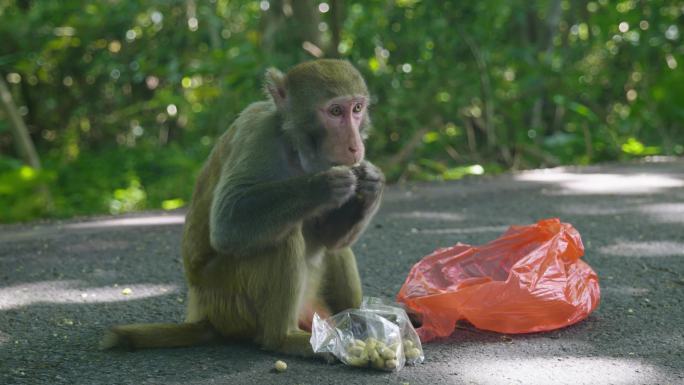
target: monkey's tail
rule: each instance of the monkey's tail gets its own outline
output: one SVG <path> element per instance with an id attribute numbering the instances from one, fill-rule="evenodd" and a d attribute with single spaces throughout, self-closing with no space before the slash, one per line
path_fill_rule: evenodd
<path id="1" fill-rule="evenodd" d="M 220 335 L 207 320 L 195 322 L 178 324 L 168 323 L 135 324 L 114 326 L 106 332 L 100 343 L 100 349 L 122 348 L 132 350 L 136 349 L 151 348 L 184 347 L 208 343 L 220 339 Z"/>

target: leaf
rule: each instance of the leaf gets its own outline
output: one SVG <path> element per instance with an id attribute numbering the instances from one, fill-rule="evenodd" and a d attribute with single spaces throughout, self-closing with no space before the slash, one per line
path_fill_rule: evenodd
<path id="1" fill-rule="evenodd" d="M 178 198 L 176 199 L 164 200 L 162 203 L 162 208 L 165 210 L 173 210 L 184 206 L 186 202 L 182 199 Z"/>
<path id="2" fill-rule="evenodd" d="M 572 102 L 568 103 L 568 109 L 569 109 L 588 119 L 592 121 L 597 121 L 598 119 L 594 112 L 586 106 L 576 102 Z"/>
<path id="3" fill-rule="evenodd" d="M 658 146 L 646 146 L 634 137 L 630 137 L 621 147 L 622 151 L 625 153 L 636 156 L 641 156 L 656 155 L 662 153 L 662 149 Z"/>

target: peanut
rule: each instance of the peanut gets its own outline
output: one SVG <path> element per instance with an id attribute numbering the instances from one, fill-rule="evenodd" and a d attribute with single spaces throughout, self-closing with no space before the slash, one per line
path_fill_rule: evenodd
<path id="1" fill-rule="evenodd" d="M 418 358 L 421 354 L 420 350 L 417 348 L 414 347 L 407 350 L 406 349 L 405 355 L 407 359 L 413 359 Z"/>
<path id="2" fill-rule="evenodd" d="M 391 359 L 386 361 L 385 362 L 385 367 L 388 369 L 395 369 L 398 365 L 398 364 L 397 360 L 393 359 Z"/>
<path id="3" fill-rule="evenodd" d="M 277 360 L 274 365 L 274 369 L 278 372 L 283 372 L 287 369 L 287 365 L 284 361 L 278 360 Z"/>

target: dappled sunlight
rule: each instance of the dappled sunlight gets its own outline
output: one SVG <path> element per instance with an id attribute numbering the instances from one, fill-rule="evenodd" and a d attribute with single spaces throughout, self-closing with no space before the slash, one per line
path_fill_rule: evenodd
<path id="1" fill-rule="evenodd" d="M 599 248 L 600 253 L 613 256 L 636 257 L 661 257 L 684 256 L 684 242 L 662 241 L 645 241 L 641 242 L 629 241 L 624 241 Z"/>
<path id="2" fill-rule="evenodd" d="M 639 206 L 638 211 L 651 217 L 655 220 L 661 223 L 684 223 L 684 203 L 661 203 L 659 204 L 654 204 Z"/>
<path id="3" fill-rule="evenodd" d="M 640 174 L 627 175 L 602 173 L 596 174 L 587 174 L 567 172 L 563 168 L 546 170 L 538 170 L 527 172 L 514 176 L 515 180 L 521 181 L 546 183 L 556 185 L 561 188 L 561 192 L 549 192 L 550 195 L 557 194 L 640 194 L 655 193 L 667 188 L 684 187 L 684 180 L 666 175 Z"/>
<path id="4" fill-rule="evenodd" d="M 87 287 L 83 281 L 75 280 L 65 281 L 45 281 L 33 283 L 21 284 L 13 286 L 0 288 L 0 310 L 6 310 L 30 305 L 36 303 L 48 303 L 71 304 L 114 302 L 132 300 L 164 295 L 178 291 L 178 287 L 174 285 L 144 284 L 134 284 L 99 287 Z"/>
<path id="5" fill-rule="evenodd" d="M 391 218 L 412 219 L 421 219 L 441 221 L 462 221 L 466 219 L 464 215 L 458 213 L 448 212 L 415 211 L 408 212 L 404 212 L 396 213 L 390 215 Z"/>
<path id="6" fill-rule="evenodd" d="M 558 211 L 563 214 L 574 215 L 588 215 L 592 216 L 611 215 L 615 215 L 624 214 L 632 211 L 634 209 L 630 207 L 617 207 L 604 204 L 574 204 L 570 205 L 565 205 L 558 207 Z"/>
<path id="7" fill-rule="evenodd" d="M 77 230 L 82 233 L 95 232 L 104 229 L 134 227 L 144 227 L 161 226 L 182 225 L 185 219 L 184 215 L 177 214 L 175 215 L 155 215 L 96 220 L 74 223 L 70 223 L 54 225 L 49 225 L 44 227 L 38 226 L 28 229 L 19 229 L 16 231 L 7 231 L 0 234 L 0 241 L 7 242 L 12 242 L 40 238 L 46 238 L 64 235 L 64 230 Z"/>
<path id="8" fill-rule="evenodd" d="M 410 233 L 419 234 L 462 234 L 485 233 L 502 233 L 509 228 L 507 226 L 479 226 L 481 227 L 459 228 L 450 228 L 428 229 L 412 229 Z"/>
<path id="9" fill-rule="evenodd" d="M 618 286 L 601 286 L 601 295 L 607 295 L 612 294 L 634 296 L 642 296 L 650 293 L 652 291 L 648 288 L 639 287 L 635 287 L 629 286 L 622 285 Z"/>
<path id="10" fill-rule="evenodd" d="M 69 229 L 89 229 L 115 227 L 155 226 L 166 225 L 172 225 L 183 224 L 185 219 L 185 215 L 161 215 L 157 216 L 151 216 L 128 218 L 112 219 L 77 223 L 64 225 L 64 228 Z"/>
<path id="11" fill-rule="evenodd" d="M 485 359 L 478 357 L 468 358 L 464 357 L 459 359 L 458 376 L 463 379 L 465 383 L 475 383 L 483 385 L 507 383 L 540 384 L 610 384 L 614 385 L 647 383 L 660 374 L 658 368 L 635 359 L 626 359 L 603 357 L 559 357 L 507 358 Z"/>
<path id="12" fill-rule="evenodd" d="M 572 215 L 595 216 L 622 215 L 635 215 L 650 219 L 653 223 L 674 224 L 684 224 L 684 203 L 673 202 L 669 203 L 644 204 L 637 202 L 627 202 L 627 204 L 617 205 L 605 203 L 579 203 L 560 206 L 558 210 L 561 214 Z"/>

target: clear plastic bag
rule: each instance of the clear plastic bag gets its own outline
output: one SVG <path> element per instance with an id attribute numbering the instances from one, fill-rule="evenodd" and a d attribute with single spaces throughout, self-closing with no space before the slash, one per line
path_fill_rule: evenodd
<path id="1" fill-rule="evenodd" d="M 552 217 L 528 226 L 512 226 L 499 238 L 485 245 L 475 246 L 461 244 L 437 250 L 414 265 L 396 299 L 422 318 L 422 325 L 417 331 L 423 342 L 451 335 L 458 320 L 465 319 L 478 328 L 505 333 L 525 333 L 552 330 L 573 324 L 585 318 L 598 306 L 600 299 L 600 290 L 597 276 L 590 266 L 581 260 L 584 250 L 580 235 L 571 225 Z"/>
<path id="2" fill-rule="evenodd" d="M 365 297 L 360 309 L 349 309 L 324 319 L 314 312 L 313 318 L 311 344 L 315 353 L 330 353 L 347 365 L 359 367 L 370 367 L 380 370 L 397 371 L 403 368 L 405 364 L 415 364 L 423 362 L 424 358 L 421 342 L 404 309 L 400 307 L 383 303 L 379 298 Z"/>

